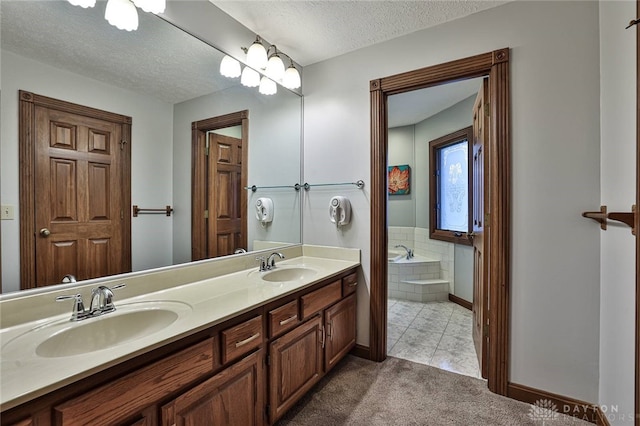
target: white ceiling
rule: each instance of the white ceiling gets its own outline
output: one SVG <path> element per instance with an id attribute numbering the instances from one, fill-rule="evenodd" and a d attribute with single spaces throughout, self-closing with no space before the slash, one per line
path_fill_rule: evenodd
<path id="1" fill-rule="evenodd" d="M 258 1 L 254 0 L 209 0 L 215 5 L 248 28 L 279 48 L 303 66 L 311 64 L 381 42 L 504 4 L 509 1 L 481 0 L 419 0 L 415 1 L 387 0 L 366 1 L 362 0 L 350 0 L 346 1 L 332 0 L 319 1 L 295 0 Z"/>
<path id="2" fill-rule="evenodd" d="M 221 53 L 148 13 L 139 13 L 140 25 L 136 32 L 119 31 L 103 19 L 106 1 L 100 0 L 92 10 L 73 6 L 65 0 L 33 1 L 2 1 L 0 9 L 1 48 L 45 63 L 172 103 L 177 103 L 238 84 L 236 80 L 222 78 L 217 72 Z M 339 0 L 323 1 L 227 1 L 209 0 L 244 25 L 278 47 L 303 66 L 502 4 L 507 1 L 434 0 L 412 1 L 343 1 Z M 471 91 L 464 96 L 458 89 L 454 92 L 447 90 L 434 90 L 426 97 L 417 92 L 390 99 L 400 108 L 389 123 L 396 125 L 412 124 L 431 115 L 438 108 L 446 108 L 470 95 Z"/>

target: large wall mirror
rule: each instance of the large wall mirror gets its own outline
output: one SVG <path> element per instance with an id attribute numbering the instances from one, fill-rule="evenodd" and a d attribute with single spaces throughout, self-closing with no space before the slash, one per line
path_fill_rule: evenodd
<path id="1" fill-rule="evenodd" d="M 172 207 L 172 214 L 140 214 L 135 218 L 127 205 L 123 214 L 131 217 L 131 270 L 137 271 L 192 261 L 192 123 L 232 114 L 246 113 L 246 126 L 237 126 L 217 132 L 248 141 L 246 174 L 243 178 L 247 185 L 259 187 L 255 192 L 242 188 L 246 235 L 246 250 L 301 243 L 300 194 L 292 188 L 301 178 L 302 97 L 279 86 L 276 95 L 266 96 L 241 85 L 239 80 L 222 77 L 218 72 L 223 53 L 154 15 L 140 12 L 138 30 L 130 32 L 118 30 L 104 19 L 105 1 L 90 9 L 75 7 L 65 1 L 3 1 L 1 29 L 1 204 L 13 209 L 13 220 L 2 220 L 2 293 L 21 290 L 20 253 L 20 177 L 24 175 L 19 162 L 19 90 L 124 116 L 131 117 L 130 162 L 130 203 L 144 209 Z M 258 198 L 271 198 L 274 206 L 273 221 L 265 225 L 256 220 L 255 205 Z M 36 233 L 41 227 L 34 222 Z"/>

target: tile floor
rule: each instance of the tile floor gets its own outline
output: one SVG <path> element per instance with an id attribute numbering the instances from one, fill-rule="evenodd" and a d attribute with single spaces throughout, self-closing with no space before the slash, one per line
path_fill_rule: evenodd
<path id="1" fill-rule="evenodd" d="M 472 312 L 452 302 L 432 302 L 424 303 L 393 299 L 389 298 L 388 306 L 387 353 L 391 356 L 437 367 L 446 370 L 474 377 L 481 378 L 476 354 L 472 336 Z"/>

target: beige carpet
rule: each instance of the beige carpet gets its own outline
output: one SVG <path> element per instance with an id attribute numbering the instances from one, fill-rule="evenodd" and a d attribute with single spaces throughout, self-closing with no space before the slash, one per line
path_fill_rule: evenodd
<path id="1" fill-rule="evenodd" d="M 278 422 L 277 426 L 292 425 L 318 426 L 323 425 L 382 425 L 386 426 L 393 425 L 543 425 L 543 416 L 545 426 L 586 425 L 590 423 L 552 412 L 533 413 L 531 405 L 494 394 L 487 389 L 485 381 L 444 371 L 430 366 L 390 357 L 382 363 L 376 363 L 349 355 L 324 378 Z"/>

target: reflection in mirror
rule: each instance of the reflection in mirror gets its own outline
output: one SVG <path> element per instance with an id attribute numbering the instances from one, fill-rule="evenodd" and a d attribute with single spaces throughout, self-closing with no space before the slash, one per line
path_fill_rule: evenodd
<path id="1" fill-rule="evenodd" d="M 413 251 L 418 258 L 426 258 L 440 261 L 439 278 L 449 281 L 450 289 L 442 294 L 443 300 L 447 300 L 449 292 L 469 302 L 473 301 L 473 251 L 471 247 L 430 239 L 430 186 L 430 173 L 429 142 L 472 125 L 473 119 L 473 105 L 482 83 L 481 77 L 469 80 L 393 95 L 388 97 L 388 167 L 409 165 L 410 192 L 402 195 L 388 195 L 388 235 L 389 259 L 394 259 L 403 254 L 405 249 L 396 246 L 404 245 Z M 418 294 L 409 294 L 398 286 L 402 278 L 396 273 L 389 276 L 388 284 L 390 297 L 403 299 L 416 298 Z M 393 271 L 395 265 L 390 264 L 389 272 Z"/>
<path id="2" fill-rule="evenodd" d="M 218 71 L 222 53 L 152 14 L 140 13 L 139 30 L 131 32 L 119 31 L 103 19 L 105 2 L 98 2 L 95 8 L 87 9 L 72 6 L 66 1 L 3 1 L 1 28 L 1 121 L 1 194 L 2 204 L 14 207 L 15 219 L 2 221 L 2 291 L 7 292 L 29 287 L 29 283 L 21 283 L 20 256 L 20 230 L 19 155 L 18 91 L 23 90 L 40 95 L 131 117 L 131 203 L 143 208 L 173 207 L 173 215 L 142 215 L 131 219 L 131 268 L 135 271 L 191 261 L 191 122 L 244 110 L 249 116 L 248 186 L 292 185 L 300 181 L 301 97 L 279 86 L 277 95 L 266 96 L 239 84 L 239 79 L 230 79 L 220 76 Z M 244 190 L 247 208 L 252 210 L 254 198 L 266 196 L 274 198 L 275 212 L 272 227 L 262 228 L 251 210 L 246 214 L 248 233 L 247 251 L 262 245 L 301 243 L 299 194 L 291 190 Z M 126 206 L 122 215 L 131 215 L 130 206 Z"/>

